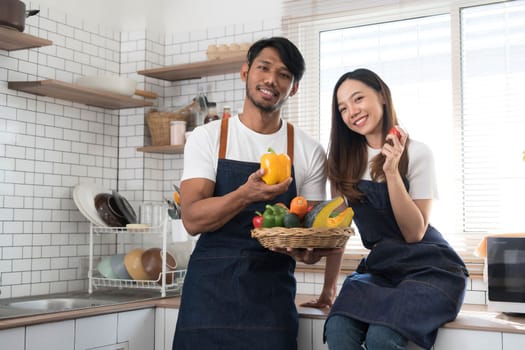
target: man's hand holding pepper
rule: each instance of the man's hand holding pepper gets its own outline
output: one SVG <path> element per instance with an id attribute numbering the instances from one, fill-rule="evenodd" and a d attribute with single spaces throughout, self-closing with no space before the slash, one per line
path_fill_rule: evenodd
<path id="1" fill-rule="evenodd" d="M 269 202 L 277 196 L 287 191 L 289 186 L 293 180 L 291 177 L 280 183 L 272 185 L 266 184 L 262 179 L 265 170 L 259 169 L 249 176 L 245 183 L 240 186 L 234 191 L 228 193 L 222 196 L 214 196 L 215 182 L 208 179 L 200 178 L 196 178 L 183 181 L 180 186 L 181 190 L 181 204 L 184 222 L 186 230 L 191 234 L 197 234 L 201 232 L 208 232 L 216 230 L 225 224 L 247 206 L 254 202 Z"/>
<path id="2" fill-rule="evenodd" d="M 262 180 L 262 176 L 264 175 L 264 169 L 259 169 L 250 175 L 247 180 L 245 184 L 241 186 L 245 191 L 250 194 L 251 202 L 263 201 L 270 201 L 279 195 L 285 193 L 288 189 L 293 180 L 292 177 L 290 177 L 282 182 L 277 184 L 269 185 Z"/>

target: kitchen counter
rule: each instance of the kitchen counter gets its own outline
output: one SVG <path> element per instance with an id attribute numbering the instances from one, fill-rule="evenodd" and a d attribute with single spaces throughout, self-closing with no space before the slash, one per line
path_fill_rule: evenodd
<path id="1" fill-rule="evenodd" d="M 179 308 L 180 304 L 180 297 L 153 298 L 136 301 L 123 302 L 118 304 L 64 311 L 35 315 L 8 318 L 0 319 L 0 329 L 4 329 L 24 326 L 49 322 L 53 322 L 111 313 L 156 307 L 167 308 Z M 443 328 L 489 331 L 525 334 L 525 317 L 512 316 L 496 312 L 487 311 L 486 306 L 480 305 L 465 304 L 460 313 L 455 321 L 445 324 Z M 312 299 L 316 296 L 310 295 L 298 295 L 296 300 L 300 317 L 305 318 L 325 319 L 328 313 L 328 309 L 318 309 L 298 306 L 304 302 Z"/>

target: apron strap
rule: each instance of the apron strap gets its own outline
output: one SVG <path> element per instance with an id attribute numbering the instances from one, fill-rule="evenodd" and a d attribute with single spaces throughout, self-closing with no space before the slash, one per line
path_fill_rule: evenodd
<path id="1" fill-rule="evenodd" d="M 221 159 L 225 159 L 226 149 L 228 130 L 228 122 L 229 118 L 223 118 L 221 122 L 220 141 L 218 158 Z"/>
<path id="2" fill-rule="evenodd" d="M 227 145 L 228 129 L 228 124 L 229 118 L 223 118 L 221 122 L 220 139 L 218 159 L 225 159 Z M 292 165 L 293 164 L 294 152 L 294 128 L 291 123 L 287 123 L 287 153 L 291 160 Z"/>
<path id="3" fill-rule="evenodd" d="M 294 156 L 294 131 L 293 126 L 291 123 L 287 123 L 287 153 L 291 160 L 291 164 L 293 164 Z"/>

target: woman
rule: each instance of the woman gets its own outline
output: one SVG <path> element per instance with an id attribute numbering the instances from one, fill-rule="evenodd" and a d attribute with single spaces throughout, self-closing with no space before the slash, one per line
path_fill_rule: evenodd
<path id="1" fill-rule="evenodd" d="M 356 272 L 347 277 L 329 314 L 325 326 L 325 336 L 330 350 L 362 349 L 363 343 L 368 350 L 381 349 L 404 349 L 409 340 L 424 348 L 431 348 L 435 340 L 438 328 L 456 317 L 462 303 L 468 274 L 463 262 L 437 230 L 429 224 L 432 200 L 437 196 L 433 156 L 430 149 L 422 143 L 409 139 L 407 134 L 398 124 L 389 88 L 378 75 L 368 69 L 357 69 L 342 76 L 335 85 L 332 106 L 332 125 L 328 158 L 328 174 L 333 190 L 342 195 L 355 212 L 354 221 L 360 233 L 363 245 L 370 250 L 368 256 L 362 260 Z M 340 268 L 340 261 L 335 260 L 331 266 L 327 266 L 328 271 Z"/>

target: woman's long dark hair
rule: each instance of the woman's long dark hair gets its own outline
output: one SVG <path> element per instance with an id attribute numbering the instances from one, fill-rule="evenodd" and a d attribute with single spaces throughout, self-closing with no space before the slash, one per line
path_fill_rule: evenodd
<path id="1" fill-rule="evenodd" d="M 367 169 L 368 163 L 367 144 L 366 137 L 349 129 L 344 122 L 338 108 L 337 92 L 342 83 L 348 80 L 358 80 L 380 93 L 384 99 L 382 125 L 383 140 L 391 127 L 398 124 L 397 118 L 393 104 L 390 90 L 383 80 L 375 73 L 367 69 L 361 68 L 341 75 L 334 88 L 332 100 L 332 119 L 328 155 L 328 175 L 332 188 L 338 193 L 345 196 L 351 202 L 358 202 L 363 198 L 363 194 L 358 190 L 357 185 Z M 383 154 L 379 154 L 371 160 L 371 176 L 373 181 L 384 181 L 385 176 L 382 168 L 385 160 Z M 402 176 L 406 175 L 408 167 L 407 142 L 399 164 L 399 171 Z"/>

